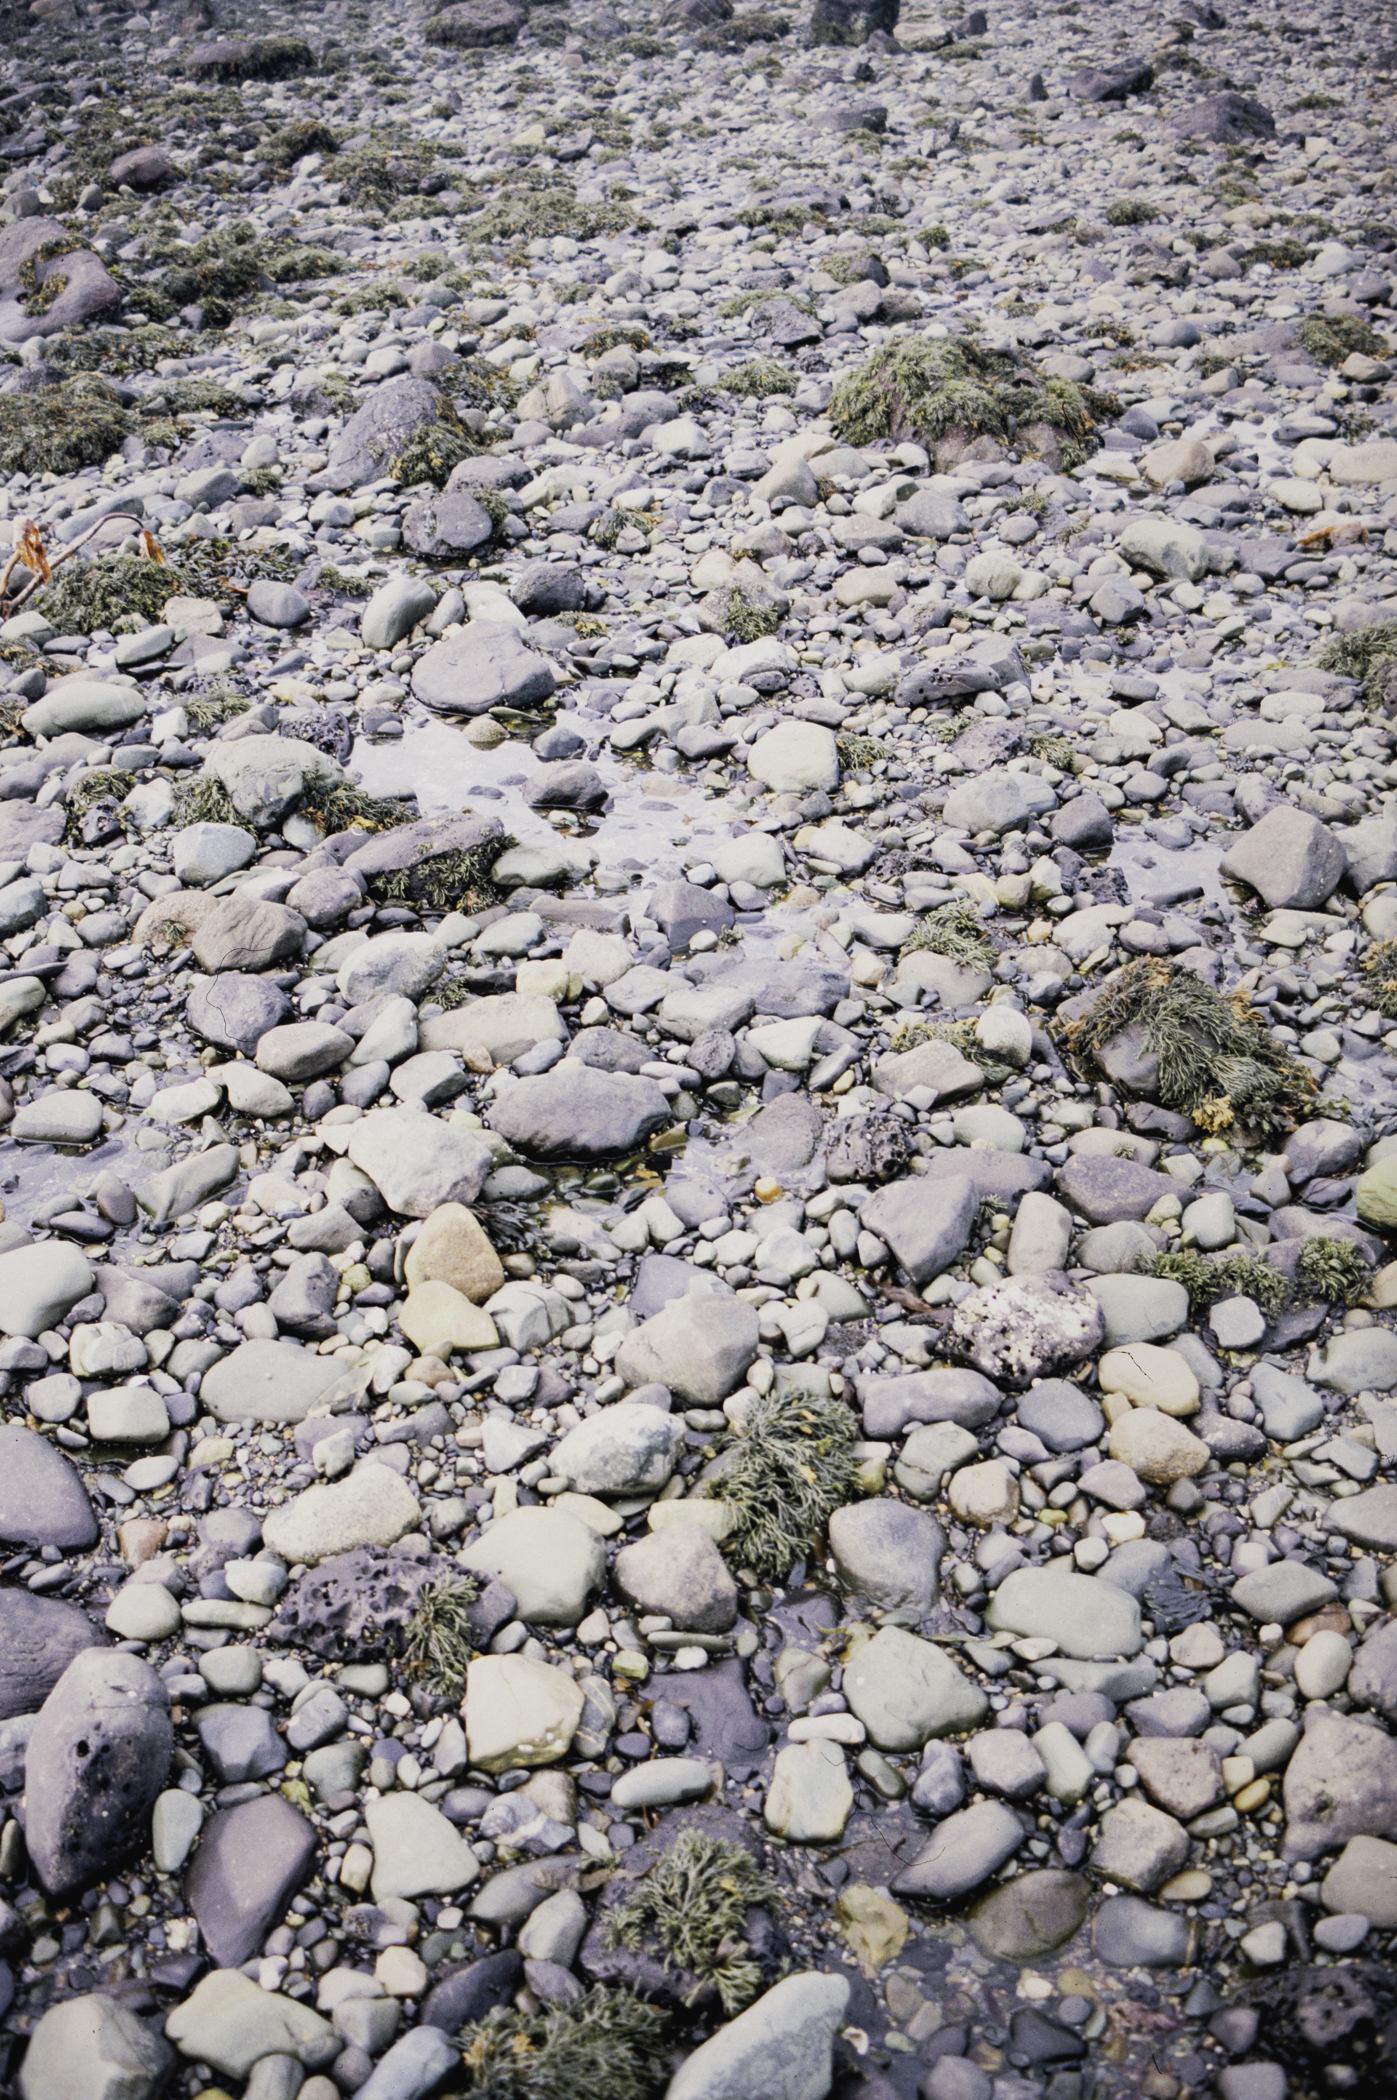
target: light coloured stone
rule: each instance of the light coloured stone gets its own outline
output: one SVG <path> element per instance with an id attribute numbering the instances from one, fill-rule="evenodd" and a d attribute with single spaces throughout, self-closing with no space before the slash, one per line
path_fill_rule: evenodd
<path id="1" fill-rule="evenodd" d="M 794 1843 L 836 1843 L 842 1837 L 854 1800 L 842 1749 L 837 1742 L 816 1739 L 791 1745 L 778 1752 L 764 1808 L 765 1825 L 774 1834 Z"/>
<path id="2" fill-rule="evenodd" d="M 584 1695 L 570 1672 L 515 1654 L 499 1656 L 477 1656 L 468 1667 L 465 1714 L 470 1763 L 482 1771 L 493 1772 L 552 1763 L 566 1755 L 584 1713 Z"/>
<path id="3" fill-rule="evenodd" d="M 268 1514 L 263 1529 L 265 1541 L 289 1565 L 300 1563 L 310 1566 L 363 1545 L 390 1545 L 420 1525 L 422 1510 L 406 1481 L 386 1466 L 366 1463 L 338 1483 L 310 1488 Z"/>
<path id="4" fill-rule="evenodd" d="M 1132 1408 L 1111 1426 L 1108 1441 L 1109 1456 L 1131 1467 L 1140 1479 L 1155 1485 L 1168 1486 L 1201 1472 L 1212 1458 L 1207 1445 L 1172 1418 L 1154 1408 Z"/>
<path id="5" fill-rule="evenodd" d="M 1122 1393 L 1137 1407 L 1158 1409 L 1169 1416 L 1182 1417 L 1197 1411 L 1201 1392 L 1195 1374 L 1177 1351 L 1143 1342 L 1107 1351 L 1098 1363 L 1098 1382 L 1103 1392 Z"/>
<path id="6" fill-rule="evenodd" d="M 477 1880 L 481 1867 L 469 1842 L 435 1806 L 414 1793 L 398 1789 L 366 1804 L 364 1814 L 374 1855 L 372 1890 L 376 1903 L 391 1897 L 412 1900 L 425 1895 L 450 1895 Z"/>

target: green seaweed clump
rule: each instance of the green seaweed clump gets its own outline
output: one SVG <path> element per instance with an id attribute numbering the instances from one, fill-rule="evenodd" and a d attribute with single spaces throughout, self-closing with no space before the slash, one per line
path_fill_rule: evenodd
<path id="1" fill-rule="evenodd" d="M 1300 342 L 1320 363 L 1338 367 L 1354 352 L 1381 359 L 1387 355 L 1387 341 L 1370 324 L 1354 315 L 1309 314 L 1299 322 L 1297 332 Z"/>
<path id="2" fill-rule="evenodd" d="M 209 47 L 212 55 L 198 60 L 193 68 L 201 77 L 230 82 L 280 80 L 313 71 L 315 60 L 310 46 L 302 36 L 276 35 L 246 45 L 238 42 L 217 43 Z"/>
<path id="3" fill-rule="evenodd" d="M 876 738 L 851 732 L 836 734 L 836 745 L 840 764 L 844 769 L 854 771 L 866 769 L 890 756 L 889 748 Z"/>
<path id="4" fill-rule="evenodd" d="M 112 555 L 90 562 L 69 564 L 33 602 L 60 634 L 89 634 L 104 629 L 113 630 L 117 621 L 131 614 L 148 621 L 159 622 L 169 597 L 190 593 L 187 580 L 175 566 L 132 555 Z"/>
<path id="5" fill-rule="evenodd" d="M 1287 1296 L 1287 1281 L 1281 1272 L 1263 1261 L 1239 1251 L 1227 1253 L 1210 1260 L 1191 1247 L 1162 1251 L 1138 1261 L 1136 1273 L 1180 1282 L 1187 1291 L 1195 1315 L 1220 1299 L 1244 1295 L 1253 1301 L 1268 1319 L 1274 1318 Z"/>
<path id="6" fill-rule="evenodd" d="M 757 357 L 743 363 L 717 382 L 722 391 L 746 398 L 762 399 L 784 394 L 794 394 L 799 378 L 773 359 Z"/>
<path id="7" fill-rule="evenodd" d="M 740 644 L 747 644 L 776 633 L 781 623 L 781 615 L 774 607 L 754 605 L 740 589 L 730 589 L 727 593 L 727 601 L 724 616 L 724 631 Z"/>
<path id="8" fill-rule="evenodd" d="M 476 1647 L 468 1614 L 480 1591 L 476 1578 L 465 1576 L 435 1584 L 426 1591 L 404 1630 L 401 1653 L 407 1675 L 457 1700 L 464 1693 L 467 1667 Z"/>
<path id="9" fill-rule="evenodd" d="M 184 701 L 187 718 L 191 728 L 206 734 L 248 710 L 253 702 L 245 695 L 232 693 L 223 688 L 213 687 L 205 694 Z"/>
<path id="10" fill-rule="evenodd" d="M 288 167 L 312 153 L 333 154 L 338 150 L 339 137 L 329 125 L 318 119 L 304 118 L 295 121 L 272 135 L 265 149 L 268 159 L 278 167 Z"/>
<path id="11" fill-rule="evenodd" d="M 1065 468 L 1080 464 L 1095 448 L 1096 418 L 1117 412 L 1115 398 L 1058 377 L 1040 381 L 1011 356 L 982 348 L 965 337 L 956 339 L 903 338 L 882 345 L 836 386 L 830 410 L 832 428 L 851 445 L 914 439 L 930 448 L 948 440 L 984 437 L 1031 452 L 1052 450 Z"/>
<path id="12" fill-rule="evenodd" d="M 901 952 L 927 950 L 945 956 L 966 968 L 981 970 L 992 967 L 995 950 L 984 929 L 984 923 L 976 907 L 967 900 L 958 900 L 933 909 L 924 916 Z"/>
<path id="13" fill-rule="evenodd" d="M 415 804 L 375 797 L 351 783 L 341 782 L 331 785 L 311 784 L 303 797 L 303 807 L 319 826 L 325 837 L 351 831 L 375 833 L 394 828 L 415 820 Z"/>
<path id="14" fill-rule="evenodd" d="M 647 331 L 635 323 L 607 324 L 591 332 L 581 346 L 582 356 L 592 359 L 599 358 L 614 348 L 624 346 L 639 352 L 651 348 L 652 340 Z"/>
<path id="15" fill-rule="evenodd" d="M 717 50 L 741 50 L 754 43 L 774 42 L 788 34 L 791 24 L 788 17 L 759 10 L 736 14 L 729 20 L 715 24 L 704 30 L 697 40 L 699 48 Z"/>
<path id="16" fill-rule="evenodd" d="M 1389 1018 L 1397 1018 L 1397 941 L 1389 939 L 1376 942 L 1365 955 L 1362 966 L 1365 973 L 1370 978 L 1369 997 L 1378 1012 Z"/>
<path id="17" fill-rule="evenodd" d="M 68 791 L 66 801 L 65 837 L 71 843 L 79 842 L 83 819 L 96 804 L 109 800 L 119 805 L 130 792 L 133 782 L 131 774 L 110 769 L 86 771 Z"/>
<path id="18" fill-rule="evenodd" d="M 1108 204 L 1103 215 L 1107 223 L 1112 226 L 1129 226 L 1150 223 L 1158 216 L 1156 208 L 1143 200 L 1122 198 Z"/>
<path id="19" fill-rule="evenodd" d="M 1076 747 L 1071 738 L 1064 734 L 1048 732 L 1035 736 L 1031 741 L 1030 747 L 1031 755 L 1044 763 L 1049 764 L 1064 772 L 1070 772 L 1076 753 Z"/>
<path id="20" fill-rule="evenodd" d="M 683 2002 L 693 2006 L 710 1986 L 717 1991 L 725 2018 L 730 2018 L 756 1995 L 763 1981 L 760 1966 L 748 1953 L 734 1951 L 745 1946 L 747 1908 L 772 1901 L 776 1891 L 743 1846 L 692 1827 L 685 1829 L 606 1918 L 604 1930 L 608 1945 L 659 1951 L 666 1971 L 679 1969 L 695 1976 L 696 1986 Z"/>
<path id="21" fill-rule="evenodd" d="M 0 395 L 0 475 L 49 472 L 61 477 L 104 462 L 120 448 L 132 428 L 131 421 L 103 380 L 85 373 L 34 393 Z"/>
<path id="22" fill-rule="evenodd" d="M 376 903 L 402 903 L 423 911 L 445 913 L 460 909 L 472 914 L 499 902 L 501 894 L 490 878 L 495 862 L 517 842 L 511 836 L 490 836 L 475 847 L 425 856 L 409 867 L 369 876 L 369 890 Z"/>
<path id="23" fill-rule="evenodd" d="M 452 414 L 433 423 L 420 426 L 392 460 L 390 470 L 407 489 L 428 482 L 442 489 L 457 465 L 479 451 Z"/>
<path id="24" fill-rule="evenodd" d="M 860 1432 L 853 1416 L 841 1400 L 798 1393 L 772 1393 L 752 1407 L 745 1430 L 733 1439 L 725 1452 L 726 1468 L 713 1486 L 736 1520 L 722 1547 L 737 1564 L 765 1579 L 779 1580 L 818 1543 L 831 1514 L 854 1494 L 858 1477 L 851 1450 Z"/>
<path id="25" fill-rule="evenodd" d="M 662 2042 L 668 2015 L 629 1992 L 597 1985 L 567 2004 L 553 2004 L 528 2012 L 502 2007 L 460 2033 L 464 2065 L 470 2074 L 469 2100 L 652 2100 L 669 2080 L 670 2066 Z"/>
<path id="26" fill-rule="evenodd" d="M 1259 1017 L 1241 1001 L 1223 998 L 1187 968 L 1161 958 L 1143 957 L 1126 965 L 1085 1015 L 1066 1027 L 1069 1055 L 1083 1074 L 1105 1077 L 1103 1047 L 1129 1029 L 1142 1029 L 1159 1065 L 1158 1098 L 1163 1105 L 1191 1116 L 1205 1131 L 1214 1134 L 1235 1128 L 1268 1140 L 1290 1130 L 1312 1108 L 1315 1080 L 1282 1046 L 1272 1041 Z"/>
<path id="27" fill-rule="evenodd" d="M 1349 634 L 1336 637 L 1328 644 L 1318 660 L 1322 668 L 1362 681 L 1365 700 L 1371 705 L 1385 704 L 1397 693 L 1397 624 L 1374 621 Z"/>
<path id="28" fill-rule="evenodd" d="M 1368 1295 L 1371 1282 L 1370 1267 L 1360 1248 L 1354 1242 L 1317 1236 L 1307 1240 L 1298 1259 L 1297 1276 L 1316 1298 L 1348 1306 L 1355 1305 Z"/>
<path id="29" fill-rule="evenodd" d="M 170 823 L 177 828 L 201 822 L 239 825 L 242 821 L 225 786 L 211 773 L 201 772 L 187 785 L 176 790 Z"/>

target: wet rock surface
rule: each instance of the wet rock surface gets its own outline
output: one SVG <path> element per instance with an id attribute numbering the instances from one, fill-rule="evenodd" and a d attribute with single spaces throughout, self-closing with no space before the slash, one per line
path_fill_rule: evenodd
<path id="1" fill-rule="evenodd" d="M 435 2091 L 794 2100 L 1277 2100 L 1390 2091 L 1397 1921 L 1397 1270 L 1394 319 L 1389 60 L 1377 19 L 1104 16 L 818 2 L 785 19 L 727 5 L 512 7 L 147 10 L 0 4 L 0 592 L 0 2086 L 21 2094 L 398 2100 Z"/>

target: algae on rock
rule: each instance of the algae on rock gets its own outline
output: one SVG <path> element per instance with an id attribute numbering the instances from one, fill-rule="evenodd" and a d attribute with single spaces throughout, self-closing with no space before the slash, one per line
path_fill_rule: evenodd
<path id="1" fill-rule="evenodd" d="M 663 1967 L 692 1973 L 697 1984 L 685 2002 L 692 2005 L 709 1987 L 716 1988 L 725 2016 L 731 2017 L 759 1991 L 762 1969 L 746 1949 L 746 1910 L 770 1901 L 776 1892 L 743 1846 L 692 1827 L 684 1830 L 605 1919 L 607 1944 L 659 1950 Z"/>
<path id="2" fill-rule="evenodd" d="M 1096 419 L 1119 412 L 1116 398 L 1060 378 L 1040 380 L 1011 355 L 983 348 L 967 337 L 939 339 L 904 338 L 879 346 L 858 369 L 838 381 L 830 409 L 832 428 L 852 445 L 912 439 L 950 455 L 983 438 L 1033 453 L 1056 454 L 1056 462 L 1068 468 L 1081 462 L 1096 448 Z"/>
<path id="3" fill-rule="evenodd" d="M 652 2100 L 669 2079 L 670 2067 L 662 2043 L 668 2015 L 625 1990 L 595 1986 L 570 2003 L 547 2005 L 533 2012 L 501 2007 L 460 2033 L 464 2067 L 470 2072 L 470 2100 Z"/>
<path id="4" fill-rule="evenodd" d="M 744 1429 L 726 1446 L 712 1490 L 730 1510 L 736 1522 L 722 1544 L 731 1560 L 765 1578 L 782 1580 L 795 1561 L 816 1548 L 830 1515 L 857 1491 L 857 1471 L 851 1453 L 859 1434 L 855 1419 L 841 1400 L 805 1394 L 773 1392 L 753 1406 Z"/>

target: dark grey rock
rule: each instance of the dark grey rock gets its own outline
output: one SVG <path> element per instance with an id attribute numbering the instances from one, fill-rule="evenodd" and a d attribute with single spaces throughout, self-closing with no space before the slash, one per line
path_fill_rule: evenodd
<path id="1" fill-rule="evenodd" d="M 706 973 L 703 981 L 737 991 L 750 991 L 762 1015 L 784 1019 L 820 1014 L 828 1017 L 849 993 L 850 975 L 826 963 L 805 963 L 798 960 L 728 964 Z"/>
<path id="2" fill-rule="evenodd" d="M 42 1436 L 16 1423 L 0 1424 L 0 1541 L 37 1549 L 50 1546 L 66 1551 L 90 1548 L 98 1538 L 97 1523 L 80 1477 L 71 1463 Z"/>
<path id="3" fill-rule="evenodd" d="M 513 624 L 477 620 L 457 634 L 439 640 L 419 659 L 412 673 L 412 689 L 417 698 L 438 713 L 476 716 L 499 704 L 528 709 L 551 697 L 557 682 L 548 659 L 529 650 Z"/>
<path id="4" fill-rule="evenodd" d="M 214 1815 L 206 1825 L 186 1877 L 186 1897 L 210 1954 L 219 1967 L 237 1967 L 260 1951 L 267 1934 L 281 1920 L 287 1903 L 310 1873 L 318 1850 L 314 1827 L 280 1795 L 273 1792 Z"/>
<path id="5" fill-rule="evenodd" d="M 591 809 L 599 806 L 607 798 L 608 788 L 597 768 L 584 762 L 564 761 L 544 765 L 525 787 L 524 795 L 529 807 L 541 809 Z"/>
<path id="6" fill-rule="evenodd" d="M 423 2005 L 419 2022 L 453 2035 L 485 2017 L 493 2008 L 509 2004 L 522 1981 L 522 1961 L 517 1949 L 509 1948 L 448 1971 L 433 1987 Z"/>
<path id="7" fill-rule="evenodd" d="M 1079 1386 L 1062 1379 L 1044 1379 L 1018 1397 L 1015 1412 L 1020 1427 L 1035 1435 L 1052 1451 L 1058 1453 L 1074 1452 L 1098 1441 L 1104 1426 L 1104 1418 L 1098 1406 Z"/>
<path id="8" fill-rule="evenodd" d="M 90 1647 L 74 1658 L 41 1709 L 26 1759 L 26 1842 L 38 1879 L 52 1899 L 63 1901 L 108 1872 L 148 1842 L 151 1809 L 166 1780 L 174 1744 L 166 1689 L 150 1666 L 134 1655 Z"/>
<path id="9" fill-rule="evenodd" d="M 352 1655 L 357 1659 L 372 1660 L 396 1653 L 403 1631 L 433 1579 L 431 1563 L 375 1546 L 364 1546 L 322 1562 L 290 1587 L 265 1638 L 309 1649 L 330 1660 Z"/>
<path id="10" fill-rule="evenodd" d="M 665 1679 L 666 1699 L 690 1714 L 693 1730 L 689 1754 L 719 1761 L 732 1777 L 744 1778 L 757 1768 L 766 1752 L 772 1732 L 753 1707 L 741 1661 L 734 1657 L 710 1664 L 703 1672 L 673 1673 Z"/>
<path id="11" fill-rule="evenodd" d="M 511 593 L 518 608 L 531 617 L 549 617 L 582 609 L 587 605 L 588 585 L 584 572 L 550 561 L 534 561 L 526 564 L 513 580 Z"/>
<path id="12" fill-rule="evenodd" d="M 829 1519 L 829 1545 L 842 1586 L 884 1615 L 903 1623 L 917 1624 L 931 1613 L 937 1601 L 940 1562 L 947 1546 L 943 1527 L 932 1515 L 887 1495 L 843 1505 Z"/>
<path id="13" fill-rule="evenodd" d="M 495 1102 L 489 1112 L 488 1122 L 525 1156 L 542 1160 L 600 1159 L 630 1152 L 671 1121 L 668 1099 L 654 1081 L 628 1074 L 607 1072 L 567 1059 L 550 1071 L 523 1079 Z"/>
<path id="14" fill-rule="evenodd" d="M 1183 1913 L 1161 1910 L 1137 1896 L 1113 1896 L 1103 1900 L 1093 1923 L 1093 1946 L 1098 1956 L 1112 1967 L 1125 1968 L 1136 1966 L 1180 1966 L 1187 1960 L 1191 1941 L 1191 1924 Z"/>
<path id="15" fill-rule="evenodd" d="M 237 1703 L 219 1703 L 202 1707 L 196 1717 L 196 1726 L 202 1746 L 220 1785 L 232 1785 L 263 1778 L 282 1769 L 286 1761 L 286 1748 L 276 1730 L 271 1714 L 261 1707 Z"/>
<path id="16" fill-rule="evenodd" d="M 978 1198 L 969 1177 L 957 1176 L 945 1181 L 929 1182 L 922 1177 L 910 1177 L 881 1189 L 863 1205 L 860 1216 L 863 1226 L 885 1242 L 918 1289 L 949 1267 L 968 1245 L 978 1212 Z"/>
<path id="17" fill-rule="evenodd" d="M 287 995 L 265 979 L 237 972 L 219 973 L 190 992 L 186 1002 L 186 1018 L 196 1034 L 217 1047 L 251 1059 L 262 1035 L 285 1022 L 292 1011 Z"/>
<path id="18" fill-rule="evenodd" d="M 826 1171 L 831 1182 L 871 1184 L 894 1180 L 904 1172 L 913 1153 L 907 1125 L 894 1114 L 874 1110 L 864 1115 L 840 1117 L 834 1126 L 826 1157 Z"/>
<path id="19" fill-rule="evenodd" d="M 0 1720 L 39 1711 L 76 1655 L 87 1649 L 107 1646 L 105 1634 L 77 1607 L 55 1598 L 36 1596 L 21 1587 L 0 1589 Z"/>
<path id="20" fill-rule="evenodd" d="M 1233 89 L 1190 103 L 1171 118 L 1173 128 L 1183 136 L 1201 138 L 1215 143 L 1232 145 L 1258 139 L 1272 139 L 1276 134 L 1275 120 L 1270 111 L 1256 98 Z"/>
<path id="21" fill-rule="evenodd" d="M 308 1340 L 323 1340 L 335 1332 L 335 1305 L 340 1275 L 323 1252 L 302 1253 L 288 1267 L 267 1302 L 280 1328 Z"/>
<path id="22" fill-rule="evenodd" d="M 1056 843 L 1082 854 L 1109 851 L 1114 839 L 1114 826 L 1111 814 L 1098 795 L 1086 792 L 1075 797 L 1053 813 L 1049 827 L 1050 835 Z"/>
<path id="23" fill-rule="evenodd" d="M 881 1440 L 895 1437 L 915 1423 L 952 1422 L 972 1431 L 983 1427 L 998 1411 L 1003 1397 L 998 1387 L 979 1372 L 968 1369 L 938 1369 L 902 1375 L 862 1375 L 855 1380 L 866 1437 Z"/>
<path id="24" fill-rule="evenodd" d="M 324 474 L 315 477 L 316 485 L 339 492 L 350 491 L 393 471 L 393 463 L 417 432 L 441 420 L 445 399 L 436 387 L 418 377 L 400 377 L 380 384 L 349 421 L 334 444 Z"/>

